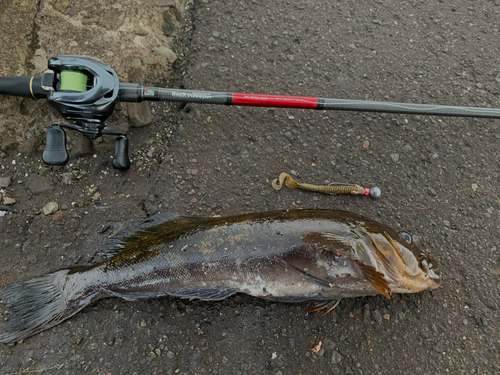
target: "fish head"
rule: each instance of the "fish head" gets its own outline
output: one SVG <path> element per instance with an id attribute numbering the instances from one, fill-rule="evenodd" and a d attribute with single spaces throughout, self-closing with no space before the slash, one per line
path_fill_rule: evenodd
<path id="1" fill-rule="evenodd" d="M 374 246 L 376 255 L 378 268 L 384 273 L 390 282 L 392 291 L 398 293 L 410 293 L 419 292 L 428 289 L 435 289 L 441 286 L 441 279 L 435 271 L 438 267 L 438 262 L 428 254 L 420 250 L 413 242 L 411 235 L 405 232 L 391 232 L 387 232 L 377 233 L 369 233 L 370 238 Z"/>

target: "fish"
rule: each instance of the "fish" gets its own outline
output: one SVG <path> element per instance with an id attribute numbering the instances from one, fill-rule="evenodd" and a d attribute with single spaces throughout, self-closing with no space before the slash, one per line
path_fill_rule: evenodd
<path id="1" fill-rule="evenodd" d="M 408 233 L 396 231 L 380 223 L 350 212 L 334 210 L 302 209 L 243 214 L 223 217 L 191 217 L 169 212 L 157 214 L 122 231 L 106 240 L 101 249 L 102 260 L 93 265 L 71 267 L 10 285 L 0 290 L 0 303 L 8 313 L 5 322 L 0 322 L 0 343 L 13 343 L 48 329 L 71 317 L 95 301 L 103 298 L 116 297 L 131 301 L 169 296 L 218 302 L 239 292 L 269 300 L 290 303 L 314 301 L 317 306 L 307 311 L 331 310 L 344 298 L 382 294 L 389 299 L 393 293 L 415 293 L 441 286 L 441 278 L 435 271 L 438 266 L 436 260 L 416 247 Z"/>

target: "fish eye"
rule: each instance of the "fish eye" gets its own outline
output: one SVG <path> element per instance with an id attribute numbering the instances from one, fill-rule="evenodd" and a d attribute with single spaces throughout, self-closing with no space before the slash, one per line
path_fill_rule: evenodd
<path id="1" fill-rule="evenodd" d="M 399 234 L 402 240 L 406 242 L 407 244 L 411 244 L 412 243 L 412 239 L 411 235 L 405 232 L 400 232 Z"/>

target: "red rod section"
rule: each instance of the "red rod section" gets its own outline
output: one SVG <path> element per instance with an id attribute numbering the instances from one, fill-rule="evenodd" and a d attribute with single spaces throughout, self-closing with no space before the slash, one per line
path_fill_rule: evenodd
<path id="1" fill-rule="evenodd" d="M 268 107 L 291 108 L 314 109 L 318 109 L 318 98 L 308 97 L 291 96 L 269 95 L 238 93 L 232 93 L 232 105 L 249 106 Z"/>

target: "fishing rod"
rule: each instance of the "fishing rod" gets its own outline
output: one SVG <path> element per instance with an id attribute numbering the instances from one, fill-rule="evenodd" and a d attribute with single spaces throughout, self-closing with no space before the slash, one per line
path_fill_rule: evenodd
<path id="1" fill-rule="evenodd" d="M 66 147 L 66 134 L 63 128 L 77 131 L 92 139 L 107 135 L 117 136 L 115 143 L 115 151 L 112 164 L 115 169 L 125 170 L 130 167 L 128 152 L 129 141 L 125 134 L 109 131 L 114 129 L 107 127 L 104 121 L 111 115 L 117 102 L 168 101 L 173 102 L 287 108 L 391 113 L 484 118 L 500 118 L 500 109 L 490 108 L 401 103 L 294 96 L 206 91 L 151 87 L 135 83 L 120 83 L 115 71 L 107 65 L 86 57 L 71 55 L 59 55 L 48 60 L 48 70 L 39 76 L 0 77 L 0 95 L 9 95 L 39 99 L 45 98 L 65 119 L 75 122 L 71 124 L 53 123 L 46 135 L 46 146 L 42 156 L 44 162 L 50 165 L 63 165 L 70 159 Z"/>

